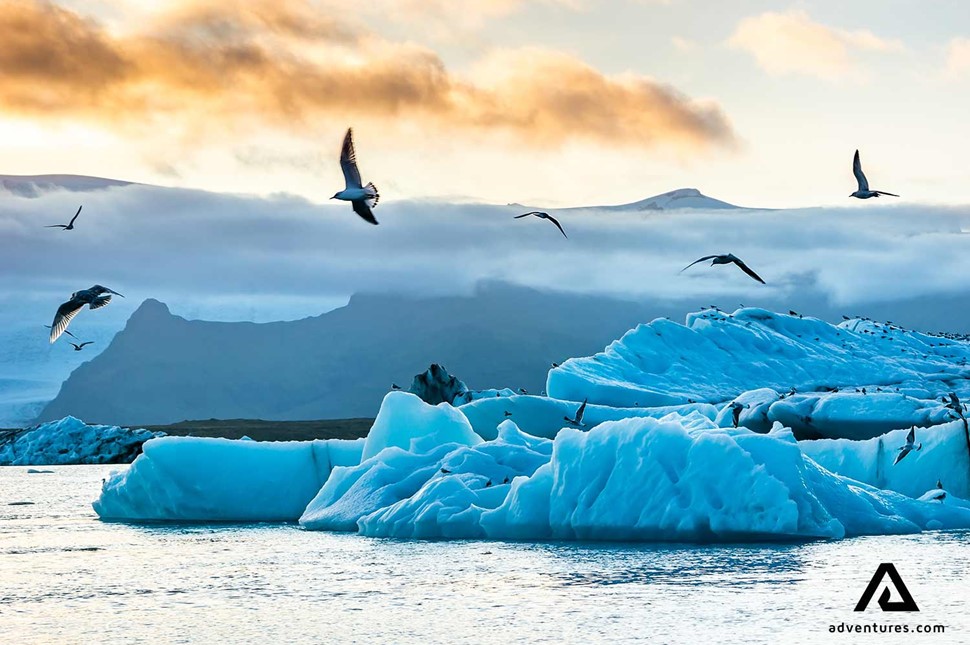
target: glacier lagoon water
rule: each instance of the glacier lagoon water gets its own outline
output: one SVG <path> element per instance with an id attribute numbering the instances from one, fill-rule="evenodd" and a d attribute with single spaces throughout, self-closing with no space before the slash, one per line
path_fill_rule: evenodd
<path id="1" fill-rule="evenodd" d="M 970 533 L 960 532 L 856 538 L 832 542 L 717 546 L 392 540 L 304 530 L 295 525 L 136 525 L 100 522 L 89 505 L 100 490 L 101 480 L 119 466 L 45 467 L 53 473 L 30 474 L 25 467 L 0 468 L 0 642 L 152 642 L 424 642 L 477 643 L 601 641 L 671 643 L 833 642 L 828 625 L 945 625 L 945 636 L 834 635 L 836 640 L 858 642 L 970 642 L 967 581 L 970 577 Z M 894 562 L 921 610 L 918 614 L 881 613 L 874 602 L 865 614 L 852 611 L 879 562 Z"/>

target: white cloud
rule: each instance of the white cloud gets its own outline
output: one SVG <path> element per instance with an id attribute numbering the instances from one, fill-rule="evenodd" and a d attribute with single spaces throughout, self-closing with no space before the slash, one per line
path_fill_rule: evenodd
<path id="1" fill-rule="evenodd" d="M 948 74 L 955 76 L 960 76 L 970 73 L 970 39 L 964 38 L 954 38 L 949 43 L 947 47 L 947 53 L 946 70 Z"/>
<path id="2" fill-rule="evenodd" d="M 802 74 L 832 80 L 847 77 L 858 71 L 858 54 L 863 53 L 881 53 L 902 51 L 904 47 L 900 41 L 884 39 L 867 30 L 845 30 L 815 22 L 805 11 L 793 10 L 786 13 L 768 12 L 743 19 L 727 43 L 732 47 L 748 52 L 764 70 L 774 75 Z"/>

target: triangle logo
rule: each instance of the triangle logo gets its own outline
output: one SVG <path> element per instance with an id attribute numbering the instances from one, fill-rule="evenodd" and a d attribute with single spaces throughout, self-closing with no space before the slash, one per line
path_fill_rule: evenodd
<path id="1" fill-rule="evenodd" d="M 892 563 L 881 563 L 872 578 L 853 611 L 865 611 L 880 584 L 887 575 L 900 600 L 891 601 L 890 588 L 888 584 L 877 601 L 882 611 L 920 611 L 898 572 Z"/>

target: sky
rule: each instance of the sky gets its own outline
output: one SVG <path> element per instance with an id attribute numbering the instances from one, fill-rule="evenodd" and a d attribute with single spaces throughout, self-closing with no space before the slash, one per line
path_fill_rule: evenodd
<path id="1" fill-rule="evenodd" d="M 382 203 L 415 198 L 554 206 L 625 203 L 679 187 L 695 187 L 727 202 L 766 207 L 850 206 L 852 152 L 859 147 L 872 187 L 900 194 L 910 204 L 970 204 L 970 167 L 963 158 L 970 131 L 970 14 L 959 0 L 919 3 L 897 0 L 791 2 L 671 0 L 487 0 L 466 4 L 436 0 L 376 0 L 352 5 L 336 0 L 59 0 L 0 0 L 0 174 L 74 173 L 179 187 L 265 195 L 287 193 L 320 203 L 344 186 L 336 158 L 345 129 L 354 126 L 361 173 L 381 189 Z"/>

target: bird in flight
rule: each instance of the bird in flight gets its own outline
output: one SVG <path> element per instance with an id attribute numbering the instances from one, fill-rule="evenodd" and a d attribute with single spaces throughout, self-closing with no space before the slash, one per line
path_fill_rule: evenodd
<path id="1" fill-rule="evenodd" d="M 76 316 L 86 304 L 93 310 L 106 306 L 111 300 L 111 294 L 123 297 L 120 293 L 99 285 L 95 285 L 90 288 L 73 293 L 70 299 L 58 308 L 51 326 L 50 343 L 54 343 L 67 328 L 72 319 Z"/>
<path id="2" fill-rule="evenodd" d="M 873 197 L 878 197 L 881 195 L 899 197 L 899 195 L 887 192 L 870 190 L 868 181 L 862 169 L 858 150 L 856 149 L 853 161 L 853 172 L 858 183 L 858 190 L 848 196 L 863 199 L 867 199 Z"/>
<path id="3" fill-rule="evenodd" d="M 717 265 L 728 264 L 732 263 L 736 265 L 745 273 L 752 278 L 763 284 L 767 283 L 759 276 L 737 257 L 729 253 L 727 254 L 713 255 L 705 256 L 696 260 L 682 269 L 681 273 L 688 268 L 698 263 L 708 260 L 712 260 L 711 266 Z"/>
<path id="4" fill-rule="evenodd" d="M 52 225 L 48 225 L 44 227 L 52 228 L 56 227 L 61 228 L 66 231 L 67 230 L 74 230 L 74 223 L 80 213 L 83 206 L 82 204 L 75 214 L 67 225 L 62 224 Z"/>
<path id="5" fill-rule="evenodd" d="M 86 341 L 79 344 L 77 344 L 72 342 L 70 343 L 74 348 L 75 351 L 81 351 L 86 345 L 93 344 L 93 341 Z"/>
<path id="6" fill-rule="evenodd" d="M 915 426 L 913 426 L 907 435 L 905 444 L 898 449 L 899 453 L 895 459 L 893 465 L 897 464 L 913 450 L 919 451 L 922 447 L 922 444 L 915 444 Z"/>
<path id="7" fill-rule="evenodd" d="M 565 238 L 568 239 L 568 237 L 565 233 L 559 221 L 552 216 L 545 212 L 537 211 L 533 211 L 515 216 L 514 219 L 521 219 L 530 216 L 534 216 L 540 219 L 545 219 L 551 221 L 560 231 Z"/>
<path id="8" fill-rule="evenodd" d="M 583 418 L 588 399 L 587 397 L 583 402 L 578 408 L 574 418 L 571 418 L 564 416 L 564 420 L 568 423 L 575 426 L 582 427 L 586 424 L 583 423 Z"/>
<path id="9" fill-rule="evenodd" d="M 345 189 L 334 194 L 332 198 L 351 202 L 354 212 L 367 222 L 375 225 L 379 224 L 372 211 L 379 201 L 378 189 L 373 183 L 363 184 L 357 164 L 353 140 L 352 129 L 348 128 L 341 150 L 340 163 L 344 176 L 346 185 Z"/>

